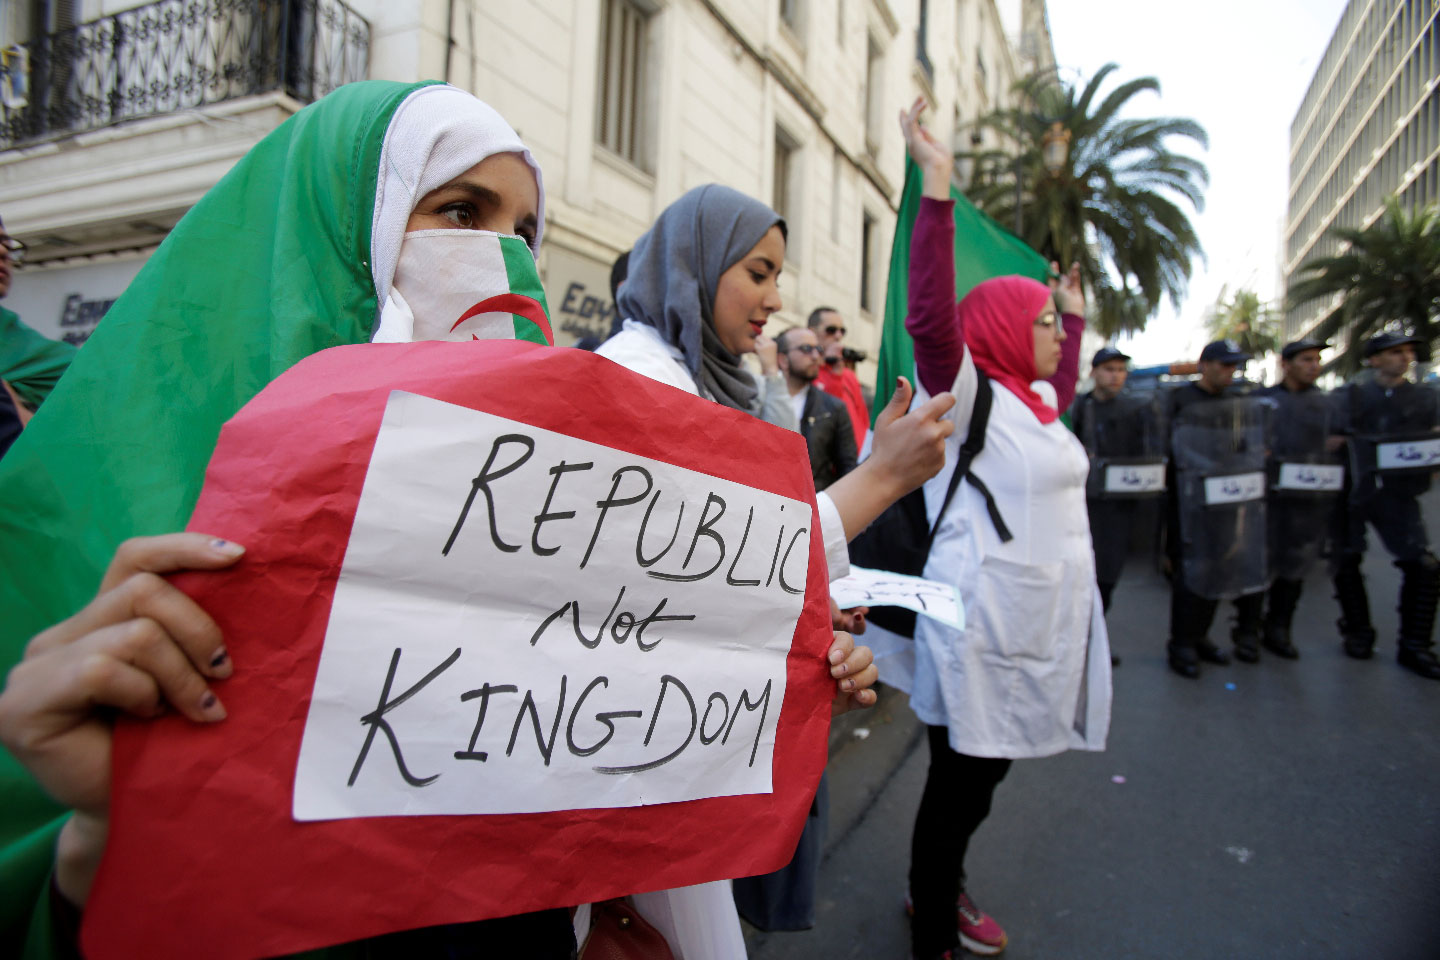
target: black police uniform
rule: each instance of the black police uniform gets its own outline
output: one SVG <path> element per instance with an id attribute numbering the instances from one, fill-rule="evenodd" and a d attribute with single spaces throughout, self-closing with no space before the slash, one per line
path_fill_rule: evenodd
<path id="1" fill-rule="evenodd" d="M 1326 452 L 1326 443 L 1333 430 L 1333 404 L 1324 391 L 1312 386 L 1294 392 L 1281 383 L 1257 390 L 1255 395 L 1273 404 L 1270 488 L 1267 493 L 1267 516 L 1269 563 L 1274 578 L 1264 596 L 1268 601 L 1262 620 L 1257 603 L 1247 597 L 1236 601 L 1237 621 L 1233 634 L 1237 658 L 1250 661 L 1258 659 L 1257 641 L 1278 655 L 1291 660 L 1299 656 L 1290 636 L 1293 614 L 1302 591 L 1303 579 L 1321 552 L 1336 502 L 1335 493 L 1279 489 L 1277 482 L 1280 465 L 1309 463 L 1329 467 L 1338 466 L 1338 460 Z"/>
<path id="2" fill-rule="evenodd" d="M 1077 398 L 1070 411 L 1072 429 L 1085 447 L 1095 469 L 1113 460 L 1132 461 L 1146 459 L 1159 460 L 1164 444 L 1163 430 L 1145 399 L 1123 392 L 1104 401 L 1090 391 Z M 1131 538 L 1132 525 L 1137 515 L 1146 516 L 1135 499 L 1105 496 L 1103 476 L 1093 476 L 1087 486 L 1087 504 L 1097 580 L 1104 610 L 1108 612 L 1114 590 L 1122 573 Z"/>
<path id="3" fill-rule="evenodd" d="M 1173 437 L 1180 426 L 1185 411 L 1194 405 L 1233 401 L 1246 396 L 1244 391 L 1233 386 L 1215 395 L 1191 382 L 1172 390 L 1166 400 L 1167 420 L 1172 432 L 1172 444 L 1167 475 L 1168 498 L 1167 551 L 1172 566 L 1172 595 L 1168 652 L 1172 668 L 1193 677 L 1197 658 L 1220 664 L 1229 663 L 1229 656 L 1209 639 L 1207 635 L 1220 600 L 1196 591 L 1186 580 L 1184 573 L 1185 563 L 1181 522 L 1180 486 Z M 1235 600 L 1239 624 L 1258 623 L 1262 614 L 1264 596 L 1263 592 L 1239 596 Z M 1264 564 L 1264 546 L 1262 541 L 1258 557 L 1237 555 L 1237 559 L 1249 563 Z"/>
<path id="4" fill-rule="evenodd" d="M 1350 436 L 1351 469 L 1348 495 L 1342 498 L 1342 509 L 1336 511 L 1335 536 L 1339 551 L 1333 582 L 1342 612 L 1339 624 L 1347 654 L 1362 659 L 1371 655 L 1376 640 L 1360 565 L 1366 548 L 1366 524 L 1372 525 L 1403 575 L 1400 597 L 1399 660 L 1418 672 L 1440 679 L 1440 671 L 1431 649 L 1437 602 L 1440 597 L 1440 561 L 1431 553 L 1417 498 L 1430 488 L 1429 472 L 1393 475 L 1375 470 L 1375 447 L 1386 437 L 1430 434 L 1440 425 L 1435 391 L 1407 380 L 1388 388 L 1370 380 L 1345 385 L 1335 391 L 1337 419 L 1342 432 Z"/>

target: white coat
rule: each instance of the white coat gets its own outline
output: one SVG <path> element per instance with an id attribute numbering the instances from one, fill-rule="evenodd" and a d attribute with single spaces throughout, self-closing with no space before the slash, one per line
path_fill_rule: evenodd
<path id="1" fill-rule="evenodd" d="M 1095 580 L 1085 496 L 1088 461 L 1082 445 L 1061 422 L 1042 423 L 1009 389 L 992 380 L 993 402 L 984 447 L 971 469 L 989 488 L 1014 539 L 1002 544 L 979 491 L 962 480 L 936 534 L 923 577 L 957 585 L 964 607 L 965 629 L 959 630 L 919 616 L 913 643 L 875 627 L 865 638 L 877 655 L 881 680 L 909 692 L 916 715 L 927 724 L 947 726 L 950 748 L 970 756 L 1017 759 L 1047 756 L 1069 749 L 1104 750 L 1109 725 L 1111 686 L 1108 638 Z M 947 462 L 953 464 L 968 428 L 976 392 L 977 372 L 967 347 L 954 387 L 956 431 L 948 441 Z M 924 487 L 929 523 L 934 524 L 952 473 L 946 468 Z"/>

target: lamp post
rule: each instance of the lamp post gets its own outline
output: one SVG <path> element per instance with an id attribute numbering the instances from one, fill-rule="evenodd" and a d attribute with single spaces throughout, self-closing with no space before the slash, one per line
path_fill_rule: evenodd
<path id="1" fill-rule="evenodd" d="M 1066 166 L 1072 134 L 1060 121 L 1055 121 L 1050 126 L 1042 138 L 1042 154 L 1045 167 L 1051 177 L 1058 177 Z"/>
<path id="2" fill-rule="evenodd" d="M 1042 161 L 1048 175 L 1053 178 L 1058 178 L 1066 168 L 1072 135 L 1071 131 L 1060 121 L 1052 121 L 1041 140 Z M 1022 154 L 1018 149 L 1014 161 L 1015 185 L 1015 198 L 1014 231 L 1017 236 L 1022 236 L 1023 177 Z"/>

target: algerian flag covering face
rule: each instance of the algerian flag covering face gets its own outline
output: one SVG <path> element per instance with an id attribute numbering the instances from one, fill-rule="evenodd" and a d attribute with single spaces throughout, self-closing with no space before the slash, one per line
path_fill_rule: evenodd
<path id="1" fill-rule="evenodd" d="M 553 337 L 544 294 L 531 251 L 522 238 L 488 231 L 439 229 L 405 233 L 390 295 L 384 308 L 375 342 L 406 342 L 424 340 L 520 339 L 553 346 Z"/>

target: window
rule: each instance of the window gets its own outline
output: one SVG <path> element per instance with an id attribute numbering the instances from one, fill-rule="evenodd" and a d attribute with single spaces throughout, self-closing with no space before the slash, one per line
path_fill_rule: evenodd
<path id="1" fill-rule="evenodd" d="M 787 260 L 798 262 L 799 206 L 799 143 L 781 127 L 777 127 L 775 134 L 773 196 L 772 207 L 786 222 L 788 232 L 787 249 Z"/>
<path id="2" fill-rule="evenodd" d="M 843 50 L 845 46 L 845 0 L 836 0 L 837 12 L 837 45 Z"/>
<path id="3" fill-rule="evenodd" d="M 842 155 L 839 149 L 835 148 L 832 153 L 832 164 L 831 219 L 830 227 L 831 241 L 838 243 L 839 239 L 840 225 L 842 178 Z"/>
<path id="4" fill-rule="evenodd" d="M 919 9 L 917 33 L 917 47 L 916 56 L 918 61 L 924 70 L 927 77 L 933 78 L 933 67 L 927 53 L 928 13 L 928 0 L 919 0 Z"/>
<path id="5" fill-rule="evenodd" d="M 882 141 L 884 120 L 882 113 L 884 109 L 882 84 L 883 80 L 883 51 L 872 34 L 868 37 L 865 83 L 865 140 L 867 152 L 873 157 L 878 153 L 878 146 Z"/>
<path id="6" fill-rule="evenodd" d="M 600 42 L 598 97 L 596 112 L 596 141 L 636 166 L 648 171 L 651 167 L 643 110 L 648 78 L 646 74 L 648 16 L 631 0 L 603 0 Z"/>
<path id="7" fill-rule="evenodd" d="M 867 211 L 863 215 L 861 242 L 860 308 L 863 312 L 874 313 L 874 289 L 872 278 L 874 263 L 874 242 L 877 224 L 876 219 Z"/>
<path id="8" fill-rule="evenodd" d="M 800 33 L 800 10 L 801 0 L 779 0 L 781 21 L 793 32 Z"/>

